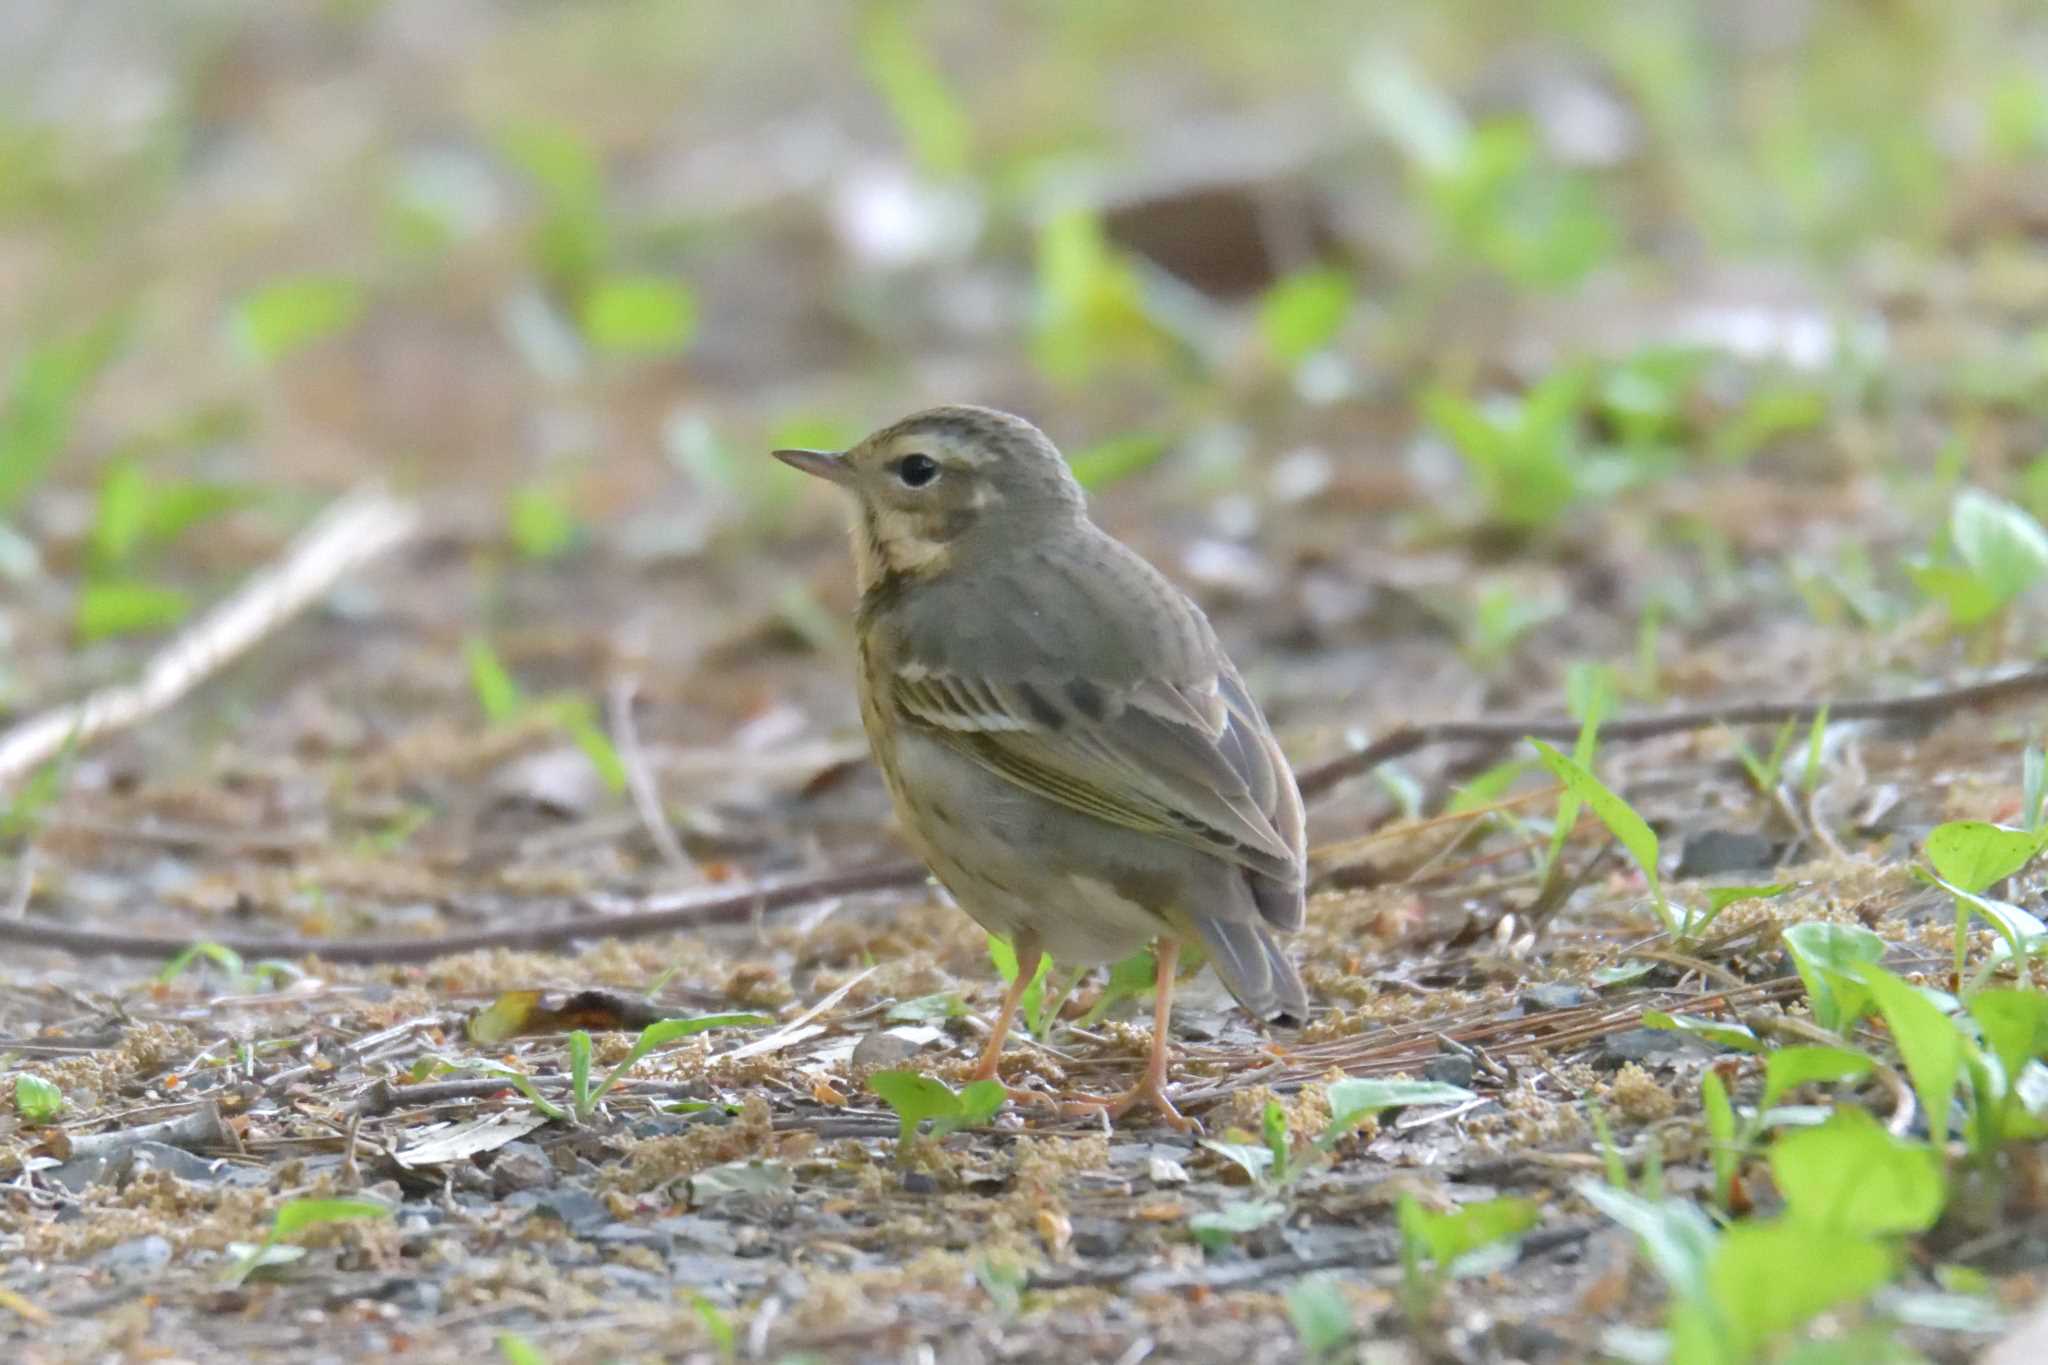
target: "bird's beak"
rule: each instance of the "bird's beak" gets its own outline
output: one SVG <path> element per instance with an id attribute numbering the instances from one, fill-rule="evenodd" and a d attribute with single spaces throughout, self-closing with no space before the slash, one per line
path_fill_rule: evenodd
<path id="1" fill-rule="evenodd" d="M 843 486 L 851 486 L 855 474 L 842 453 L 807 449 L 779 449 L 772 452 L 776 458 L 801 471 Z"/>

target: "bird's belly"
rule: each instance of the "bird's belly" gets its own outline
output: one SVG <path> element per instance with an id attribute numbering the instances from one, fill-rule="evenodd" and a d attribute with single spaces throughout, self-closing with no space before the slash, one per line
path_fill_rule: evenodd
<path id="1" fill-rule="evenodd" d="M 1056 960 L 1078 966 L 1120 960 L 1169 928 L 1160 916 L 1119 890 L 1119 849 L 1156 844 L 1163 857 L 1180 860 L 1182 851 L 1044 799 L 991 772 L 940 743 L 910 732 L 898 736 L 886 765 L 896 805 L 919 851 L 962 908 L 991 932 L 1009 936 L 1024 928 L 1033 931 Z"/>

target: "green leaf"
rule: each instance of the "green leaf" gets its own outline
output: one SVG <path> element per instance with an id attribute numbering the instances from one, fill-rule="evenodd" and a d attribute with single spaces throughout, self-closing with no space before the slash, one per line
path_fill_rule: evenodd
<path id="1" fill-rule="evenodd" d="M 485 1058 L 453 1058 L 438 1054 L 427 1054 L 414 1064 L 411 1074 L 416 1081 L 447 1071 L 471 1071 L 503 1080 L 521 1094 L 537 1112 L 552 1120 L 567 1121 L 572 1117 L 570 1112 L 541 1094 L 534 1082 L 525 1072 L 497 1060 Z"/>
<path id="2" fill-rule="evenodd" d="M 1084 489 L 1096 491 L 1141 471 L 1157 461 L 1170 448 L 1166 436 L 1154 433 L 1133 433 L 1099 442 L 1069 457 L 1070 470 Z"/>
<path id="3" fill-rule="evenodd" d="M 160 631 L 180 622 L 191 612 L 192 602 L 186 592 L 139 581 L 107 580 L 86 583 L 76 602 L 75 629 L 80 639 L 87 643 L 122 635 Z"/>
<path id="4" fill-rule="evenodd" d="M 994 1080 L 972 1082 L 957 1093 L 938 1079 L 916 1072 L 898 1070 L 872 1073 L 867 1084 L 890 1105 L 900 1118 L 899 1143 L 907 1145 L 921 1123 L 932 1120 L 934 1137 L 943 1137 L 959 1129 L 983 1124 L 999 1110 L 1007 1097 L 1003 1086 Z"/>
<path id="5" fill-rule="evenodd" d="M 1643 1250 L 1678 1300 L 1696 1301 L 1706 1298 L 1709 1269 L 1719 1237 L 1713 1223 L 1697 1205 L 1679 1200 L 1652 1201 L 1588 1178 L 1576 1186 L 1577 1192 L 1598 1210 L 1636 1236 Z"/>
<path id="6" fill-rule="evenodd" d="M 507 1332 L 498 1335 L 494 1344 L 507 1365 L 549 1365 L 548 1358 L 544 1352 L 527 1338 L 519 1334 Z"/>
<path id="7" fill-rule="evenodd" d="M 1734 1183 L 1746 1151 L 1737 1134 L 1736 1119 L 1726 1087 L 1718 1071 L 1710 1067 L 1701 1073 L 1700 1089 L 1705 1126 L 1708 1134 L 1710 1157 L 1714 1173 L 1714 1191 L 1716 1203 L 1725 1210 L 1732 1205 Z"/>
<path id="8" fill-rule="evenodd" d="M 15 1103 L 17 1114 L 23 1122 L 32 1125 L 44 1125 L 54 1123 L 64 1110 L 64 1098 L 61 1090 L 56 1084 L 26 1072 L 17 1074 L 15 1082 Z"/>
<path id="9" fill-rule="evenodd" d="M 938 1116 L 933 1123 L 933 1136 L 941 1138 L 955 1131 L 985 1124 L 1000 1111 L 1007 1099 L 1007 1091 L 1000 1081 L 992 1080 L 971 1081 L 958 1092 L 954 1113 Z"/>
<path id="10" fill-rule="evenodd" d="M 1975 488 L 1964 488 L 1957 494 L 1951 513 L 1950 533 L 1958 555 L 2001 606 L 2048 577 L 2048 533 L 2025 509 Z"/>
<path id="11" fill-rule="evenodd" d="M 523 708 L 524 700 L 519 686 L 486 640 L 480 636 L 472 636 L 465 640 L 463 648 L 473 694 L 488 721 L 496 726 L 510 723 Z"/>
<path id="12" fill-rule="evenodd" d="M 270 364 L 353 326 L 364 310 L 364 294 L 359 284 L 344 278 L 308 276 L 272 282 L 243 297 L 235 307 L 230 327 L 239 350 L 259 364 Z"/>
<path id="13" fill-rule="evenodd" d="M 568 736 L 589 760 L 608 791 L 618 793 L 625 790 L 627 777 L 625 765 L 610 737 L 599 723 L 595 706 L 587 697 L 567 695 L 546 699 L 541 708 Z"/>
<path id="14" fill-rule="evenodd" d="M 514 548 L 523 559 L 541 561 L 558 557 L 575 544 L 582 529 L 561 488 L 552 484 L 527 485 L 512 492 L 507 511 L 507 531 Z"/>
<path id="15" fill-rule="evenodd" d="M 1046 983 L 1053 966 L 1051 955 L 1041 952 L 1033 977 L 1020 997 L 1020 1007 L 1026 1023 L 1036 1035 L 1042 1036 L 1041 1023 L 1044 1013 Z M 1008 940 L 991 934 L 988 939 L 988 950 L 993 963 L 1006 984 L 1014 984 L 1020 968 L 1013 947 Z"/>
<path id="16" fill-rule="evenodd" d="M 272 1226 L 262 1244 L 239 1261 L 227 1272 L 228 1283 L 239 1284 L 253 1271 L 265 1263 L 265 1253 L 277 1244 L 310 1227 L 329 1222 L 391 1216 L 391 1207 L 377 1201 L 337 1198 L 303 1198 L 286 1201 L 275 1213 Z"/>
<path id="17" fill-rule="evenodd" d="M 1472 1253 L 1495 1244 L 1518 1238 L 1538 1222 L 1541 1210 L 1533 1200 L 1505 1197 L 1463 1205 L 1451 1212 L 1439 1213 L 1428 1210 L 1410 1196 L 1404 1196 L 1398 1212 L 1404 1236 L 1416 1239 L 1439 1268 L 1456 1275 L 1457 1263 Z"/>
<path id="18" fill-rule="evenodd" d="M 1289 1179 L 1292 1154 L 1292 1141 L 1289 1123 L 1285 1109 L 1275 1100 L 1268 1099 L 1262 1112 L 1261 1135 L 1272 1157 L 1275 1180 L 1284 1183 Z"/>
<path id="19" fill-rule="evenodd" d="M 737 1351 L 737 1334 L 733 1322 L 717 1305 L 701 1293 L 691 1293 L 690 1298 L 691 1307 L 705 1327 L 722 1359 L 729 1361 L 734 1359 Z"/>
<path id="20" fill-rule="evenodd" d="M 1190 1230 L 1205 1249 L 1215 1251 L 1227 1246 L 1236 1236 L 1262 1228 L 1283 1218 L 1287 1212 L 1287 1205 L 1280 1201 L 1259 1199 L 1234 1201 L 1216 1210 L 1197 1214 L 1188 1221 Z"/>
<path id="21" fill-rule="evenodd" d="M 1283 364 L 1291 367 L 1327 345 L 1341 328 L 1352 307 L 1353 287 L 1349 274 L 1339 269 L 1310 269 L 1287 276 L 1268 289 L 1259 306 L 1259 328 L 1268 348 Z"/>
<path id="22" fill-rule="evenodd" d="M 101 569 L 117 567 L 127 562 L 141 542 L 148 526 L 151 495 L 147 478 L 136 460 L 124 459 L 113 463 L 102 477 L 98 493 L 98 504 L 92 536 L 92 558 Z"/>
<path id="23" fill-rule="evenodd" d="M 1858 926 L 1816 921 L 1794 925 L 1784 931 L 1781 939 L 1808 994 L 1813 1016 L 1821 1027 L 1838 1032 L 1854 1024 L 1868 1008 L 1869 993 L 1858 974 L 1863 965 L 1880 961 L 1886 948 L 1882 939 L 1869 930 Z"/>
<path id="24" fill-rule="evenodd" d="M 1769 1156 L 1773 1177 L 1793 1217 L 1863 1236 L 1925 1231 L 1939 1216 L 1947 1196 L 1940 1155 L 1932 1146 L 1896 1139 L 1862 1108 L 1845 1107 L 1821 1126 L 1790 1131 L 1773 1143 Z"/>
<path id="25" fill-rule="evenodd" d="M 1773 883 L 1775 884 L 1721 887 L 1708 889 L 1708 916 L 1710 920 L 1732 905 L 1751 899 L 1773 899 L 1795 889 L 1795 883 Z"/>
<path id="26" fill-rule="evenodd" d="M 160 970 L 156 978 L 159 983 L 169 983 L 184 973 L 192 963 L 203 957 L 215 963 L 232 978 L 240 978 L 244 973 L 244 963 L 240 954 L 224 945 L 208 941 L 193 943 L 179 952 Z"/>
<path id="27" fill-rule="evenodd" d="M 1980 893 L 2022 869 L 2048 845 L 2048 828 L 2024 831 L 1981 821 L 1953 821 L 1938 826 L 1928 834 L 1923 850 L 1939 877 L 1971 893 Z"/>
<path id="28" fill-rule="evenodd" d="M 1290 1288 L 1285 1296 L 1288 1317 L 1304 1352 L 1310 1361 L 1320 1361 L 1331 1357 L 1351 1343 L 1357 1332 L 1350 1304 L 1338 1282 L 1332 1276 L 1319 1274 L 1305 1277 Z"/>
<path id="29" fill-rule="evenodd" d="M 887 1021 L 893 1023 L 910 1023 L 929 1022 L 960 1017 L 967 1013 L 967 1007 L 956 993 L 936 993 L 899 1002 L 889 1008 L 885 1016 Z"/>
<path id="30" fill-rule="evenodd" d="M 1660 918 L 1667 924 L 1673 922 L 1658 870 L 1660 852 L 1658 839 L 1633 808 L 1599 781 L 1588 769 L 1545 742 L 1531 738 L 1528 742 L 1536 749 L 1543 764 L 1601 820 L 1630 853 L 1640 868 L 1656 902 Z"/>
<path id="31" fill-rule="evenodd" d="M 1112 965 L 1106 986 L 1100 996 L 1078 1023 L 1078 1028 L 1091 1028 L 1105 1016 L 1111 1008 L 1123 1000 L 1150 994 L 1156 985 L 1156 961 L 1149 947 Z"/>
<path id="32" fill-rule="evenodd" d="M 2048 993 L 2023 989 L 1991 989 L 1977 992 L 1969 998 L 1967 1009 L 1978 1024 L 1985 1043 L 2007 1077 L 2017 1079 L 2028 1062 L 2048 1056 Z"/>
<path id="33" fill-rule="evenodd" d="M 606 1077 L 591 1100 L 593 1105 L 613 1088 L 631 1067 L 650 1052 L 677 1040 L 720 1028 L 761 1027 L 774 1022 L 769 1016 L 752 1013 L 722 1013 L 688 1018 L 661 1020 L 643 1029 L 626 1057 L 619 1062 Z"/>
<path id="34" fill-rule="evenodd" d="M 1037 288 L 1034 351 L 1036 361 L 1047 374 L 1061 382 L 1077 382 L 1131 360 L 1156 357 L 1164 351 L 1164 335 L 1149 316 L 1140 279 L 1128 262 L 1111 245 L 1097 217 L 1085 208 L 1069 208 L 1052 215 L 1040 230 L 1037 254 Z"/>
<path id="35" fill-rule="evenodd" d="M 113 356 L 127 330 L 125 320 L 110 319 L 77 334 L 30 344 L 17 364 L 6 400 L 0 407 L 0 521 L 4 518 L 40 483 L 68 446 L 78 400 Z"/>
<path id="36" fill-rule="evenodd" d="M 1896 1270 L 1897 1253 L 1879 1240 L 1801 1221 L 1752 1219 L 1738 1222 L 1723 1233 L 1708 1270 L 1710 1294 L 1738 1344 L 1738 1359 L 1744 1359 L 1765 1339 L 1801 1326 L 1825 1310 L 1862 1298 L 1884 1284 Z"/>
<path id="37" fill-rule="evenodd" d="M 1455 1104 L 1478 1098 L 1473 1092 L 1458 1086 L 1436 1082 L 1363 1078 L 1350 1078 L 1329 1084 L 1325 1095 L 1333 1117 L 1315 1143 L 1319 1149 L 1327 1150 L 1343 1136 L 1372 1116 L 1386 1109 L 1429 1104 Z"/>
<path id="38" fill-rule="evenodd" d="M 1269 1147 L 1247 1143 L 1204 1138 L 1199 1141 L 1201 1146 L 1216 1153 L 1240 1167 L 1254 1184 L 1263 1185 L 1267 1182 L 1267 1175 L 1276 1162 L 1276 1155 Z"/>
<path id="39" fill-rule="evenodd" d="M 1965 1039 L 1950 1019 L 1920 991 L 1873 962 L 1860 967 L 1860 978 L 1866 983 L 1893 1036 L 1926 1117 L 1932 1141 L 1937 1148 L 1946 1142 L 1950 1105 L 1963 1064 Z"/>
<path id="40" fill-rule="evenodd" d="M 656 276 L 620 276 L 598 280 L 583 297 L 581 316 L 582 331 L 595 348 L 620 356 L 641 357 L 671 355 L 685 348 L 695 331 L 697 311 L 693 294 L 680 283 Z"/>
<path id="41" fill-rule="evenodd" d="M 954 95 L 911 23 L 912 6 L 898 0 L 868 5 L 859 32 L 859 54 L 862 72 L 881 94 L 920 168 L 938 177 L 964 175 L 970 168 L 973 132 L 967 109 Z"/>
<path id="42" fill-rule="evenodd" d="M 1795 1045 L 1774 1049 L 1766 1060 L 1765 1083 L 1759 1111 L 1769 1111 L 1782 1096 L 1804 1084 L 1845 1080 L 1867 1075 L 1874 1066 L 1872 1059 L 1862 1053 L 1843 1048 L 1814 1045 Z"/>
<path id="43" fill-rule="evenodd" d="M 587 1117 L 594 1107 L 598 1097 L 591 1095 L 589 1084 L 591 1053 L 591 1040 L 587 1031 L 578 1029 L 571 1032 L 568 1038 L 572 1098 L 578 1119 Z"/>
<path id="44" fill-rule="evenodd" d="M 1652 1028 L 1682 1032 L 1724 1048 L 1751 1053 L 1762 1053 L 1766 1048 L 1752 1030 L 1738 1023 L 1726 1023 L 1696 1016 L 1655 1011 L 1644 1011 L 1642 1025 Z"/>

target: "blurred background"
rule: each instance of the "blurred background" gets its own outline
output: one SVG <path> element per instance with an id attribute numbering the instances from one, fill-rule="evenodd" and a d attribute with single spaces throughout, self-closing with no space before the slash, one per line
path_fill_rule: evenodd
<path id="1" fill-rule="evenodd" d="M 656 745 L 853 744 L 842 507 L 763 454 L 774 445 L 840 445 L 922 404 L 971 400 L 1027 414 L 1069 452 L 1108 524 L 1209 605 L 1299 761 L 1417 715 L 1560 709 L 1569 668 L 1594 662 L 1633 700 L 1866 689 L 2038 649 L 2026 591 L 2048 567 L 2048 440 L 2048 19 L 2036 5 L 1895 0 L 1654 0 L 1644 3 L 923 4 L 10 0 L 0 52 L 0 720 L 120 678 L 346 488 L 376 478 L 424 503 L 433 528 L 396 571 L 371 572 L 173 721 L 126 736 L 78 777 L 110 790 L 139 773 L 258 770 L 278 755 L 380 757 L 414 772 L 512 709 L 496 670 L 551 698 L 605 772 L 598 699 L 630 675 Z"/>

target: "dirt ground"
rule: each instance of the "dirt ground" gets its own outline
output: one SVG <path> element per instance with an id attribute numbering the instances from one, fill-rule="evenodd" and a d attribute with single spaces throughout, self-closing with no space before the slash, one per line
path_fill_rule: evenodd
<path id="1" fill-rule="evenodd" d="M 1884 141 L 1884 109 L 1940 110 L 2048 39 L 2022 6 L 1958 18 L 1911 5 L 1864 33 L 1858 6 L 1647 6 L 1631 25 L 1561 11 L 1484 44 L 1432 6 L 1389 6 L 1377 31 L 1340 6 L 1303 6 L 1290 24 L 1199 4 L 1168 39 L 1144 6 L 934 8 L 915 25 L 974 114 L 971 191 L 909 158 L 882 86 L 897 28 L 805 6 L 22 3 L 0 40 L 0 83 L 26 92 L 0 125 L 0 372 L 27 373 L 36 343 L 114 318 L 122 339 L 62 424 L 62 458 L 0 510 L 0 731 L 133 676 L 195 620 L 86 640 L 76 605 L 89 585 L 146 577 L 206 608 L 278 562 L 319 507 L 375 480 L 419 525 L 174 704 L 63 754 L 50 791 L 0 846 L 0 914 L 33 928 L 0 941 L 0 1073 L 58 1087 L 56 1123 L 0 1106 L 0 1356 L 13 1360 L 1281 1361 L 1307 1359 L 1302 1303 L 1343 1304 L 1353 1332 L 1322 1359 L 1567 1362 L 1609 1357 L 1665 1323 L 1665 1284 L 1580 1190 L 1609 1169 L 1596 1113 L 1631 1171 L 1660 1160 L 1669 1194 L 1705 1201 L 1714 1184 L 1699 1087 L 1709 1069 L 1754 1103 L 1758 1060 L 1642 1021 L 1648 1011 L 1703 1015 L 1788 1039 L 1813 1025 L 1778 931 L 1814 919 L 1875 929 L 1893 970 L 1951 988 L 1952 903 L 1913 874 L 1926 831 L 1949 819 L 2020 821 L 2024 754 L 2048 737 L 2039 687 L 1973 704 L 1793 727 L 1781 783 L 1751 776 L 1779 725 L 1704 726 L 1601 746 L 1598 772 L 1658 833 L 1671 898 L 1771 883 L 1682 945 L 1660 929 L 1642 872 L 1590 815 L 1543 879 L 1557 793 L 1536 764 L 1482 791 L 1519 731 L 1428 743 L 1341 782 L 1328 765 L 1409 723 L 1567 717 L 1575 665 L 1606 664 L 1626 716 L 1732 704 L 1902 697 L 2009 675 L 2041 657 L 2041 593 L 1968 630 L 1914 587 L 1964 482 L 2048 512 L 2044 147 L 2007 162 L 1957 133 L 1930 168 Z M 867 1075 L 904 1067 L 960 1082 L 1002 991 L 982 932 L 911 874 L 858 728 L 843 508 L 765 457 L 775 443 L 836 442 L 933 401 L 980 401 L 1028 413 L 1071 453 L 1154 432 L 1165 453 L 1094 492 L 1095 514 L 1205 605 L 1311 791 L 1312 899 L 1294 949 L 1318 1006 L 1300 1032 L 1255 1030 L 1208 975 L 1184 982 L 1174 1011 L 1177 1094 L 1210 1139 L 1261 1146 L 1269 1100 L 1286 1114 L 1301 1172 L 1282 1188 L 1141 1114 L 1113 1127 L 1018 1103 L 958 1134 L 905 1141 Z M 1601 264 L 1565 288 L 1473 270 L 1427 245 L 1448 220 L 1358 108 L 1361 53 L 1400 48 L 1474 116 L 1590 109 L 1548 154 L 1598 191 L 1613 232 Z M 1426 415 L 1430 391 L 1518 392 L 1567 366 L 1705 338 L 1720 349 L 1657 422 L 1657 450 L 1532 526 L 1505 521 Z M 2048 1221 L 2038 1143 L 2011 1154 L 2019 1178 L 1915 1240 L 1901 1290 L 1932 1289 L 1937 1265 L 1981 1271 L 1996 1326 L 1903 1325 L 1868 1304 L 1820 1323 L 1822 1340 L 1875 1320 L 1928 1360 L 1972 1360 L 2042 1297 Z M 1151 332 L 1067 367 L 1044 223 L 1079 194 L 1146 285 Z M 1012 1043 L 1007 1079 L 1047 1095 L 1128 1085 L 1150 1037 L 1144 997 L 1086 1019 L 1106 984 L 1094 973 L 1042 1037 Z M 1443 1211 L 1509 1195 L 1541 1210 L 1514 1256 L 1415 1307 L 1403 1294 L 1401 1199 Z M 580 342 L 565 270 L 688 283 L 688 342 L 647 355 Z M 498 1073 L 432 1067 L 495 1058 L 562 1101 L 577 1026 L 607 1071 L 651 1018 L 762 1014 L 652 1051 L 582 1119 L 548 1121 Z M 1356 281 L 1348 321 L 1298 366 L 1262 350 L 1261 291 L 1316 259 Z M 110 469 L 233 494 L 216 515 L 109 568 Z M 252 360 L 237 303 L 271 280 L 355 280 L 347 325 Z M 1743 104 L 1739 155 L 1640 92 L 1663 27 L 1702 42 L 1690 80 Z M 1767 214 L 1743 197 L 1743 159 L 1795 154 L 1779 116 L 1825 145 L 1892 225 L 1831 179 Z M 1464 1086 L 1472 1100 L 1391 1108 L 1318 1153 L 1330 1081 L 1397 1076 Z M 304 1255 L 230 1279 L 286 1200 L 344 1197 L 389 1209 L 285 1238 Z M 57 951 L 60 930 L 250 947 L 165 970 L 167 953 Z M 418 957 L 404 943 L 527 929 L 540 939 Z M 1585 443 L 1623 444 L 1628 395 L 1587 406 Z M 603 169 L 598 208 L 572 197 L 568 128 Z M 603 921 L 667 907 L 685 927 L 614 937 Z M 1877 1075 L 1836 1095 L 1892 1115 L 1900 1096 Z M 523 1027 L 479 1041 L 475 1020 L 507 995 Z M 1814 406 L 1802 420 L 1758 416 L 1780 390 Z M 2039 866 L 2004 891 L 2039 912 Z M 28 430 L 20 380 L 0 437 Z"/>

